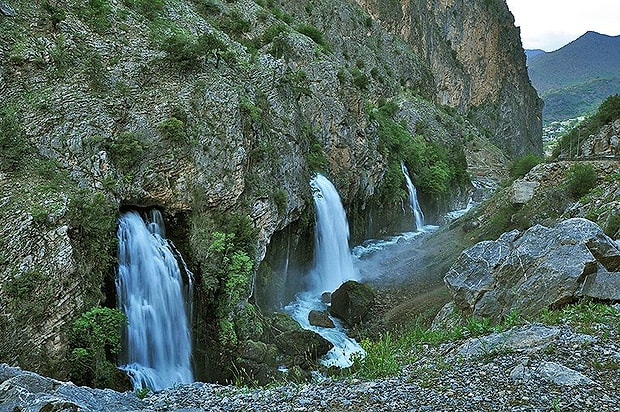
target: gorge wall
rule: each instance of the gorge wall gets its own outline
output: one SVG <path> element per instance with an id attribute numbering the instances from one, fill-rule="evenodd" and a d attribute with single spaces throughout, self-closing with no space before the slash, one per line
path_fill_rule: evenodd
<path id="1" fill-rule="evenodd" d="M 120 210 L 158 207 L 164 214 L 171 237 L 198 278 L 195 358 L 201 379 L 207 379 L 206 369 L 217 370 L 223 352 L 234 359 L 241 341 L 262 339 L 261 321 L 250 303 L 263 293 L 253 276 L 276 232 L 282 238 L 292 230 L 298 239 L 312 231 L 310 176 L 314 171 L 326 172 L 339 190 L 359 238 L 371 234 L 365 229 L 373 209 L 395 218 L 377 225 L 374 234 L 399 216 L 405 192 L 399 162 L 404 159 L 423 198 L 435 203 L 469 187 L 466 168 L 477 168 L 469 149 L 474 142 L 485 142 L 488 128 L 494 142 L 512 154 L 541 150 L 535 127 L 541 106 L 528 87 L 523 54 L 508 13 L 500 14 L 500 21 L 478 1 L 472 13 L 452 13 L 444 3 L 437 13 L 408 4 L 402 15 L 427 20 L 427 27 L 390 21 L 367 4 L 370 15 L 351 2 L 336 0 L 314 2 L 212 1 L 34 2 L 9 1 L 15 16 L 0 16 L 1 193 L 0 260 L 0 359 L 61 378 L 67 376 L 72 322 L 82 313 L 97 305 L 114 306 L 115 229 Z M 230 266 L 227 253 L 249 258 L 242 268 Z M 282 279 L 268 271 L 263 285 L 278 284 Z M 495 43 L 473 46 L 479 37 Z M 224 240 L 219 256 L 211 246 Z"/>
<path id="2" fill-rule="evenodd" d="M 541 153 L 542 142 L 541 119 L 542 102 L 531 84 L 526 72 L 525 59 L 520 40 L 519 29 L 514 26 L 514 19 L 504 0 L 473 1 L 455 0 L 394 0 L 390 1 L 372 0 L 356 0 L 360 5 L 381 22 L 393 33 L 402 37 L 427 64 L 431 69 L 437 91 L 436 98 L 437 103 L 454 107 L 482 126 L 493 142 L 514 157 L 528 153 Z"/>

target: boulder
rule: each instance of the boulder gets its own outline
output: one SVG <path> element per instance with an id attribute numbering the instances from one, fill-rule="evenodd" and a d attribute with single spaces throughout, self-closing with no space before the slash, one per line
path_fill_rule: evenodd
<path id="1" fill-rule="evenodd" d="M 455 350 L 453 355 L 459 358 L 479 357 L 491 353 L 505 352 L 510 353 L 516 352 L 521 353 L 529 353 L 538 351 L 545 348 L 557 340 L 561 333 L 559 327 L 549 327 L 538 324 L 534 324 L 520 327 L 515 327 L 507 331 L 499 333 L 494 333 L 487 336 L 471 338 L 467 340 L 459 347 Z"/>
<path id="2" fill-rule="evenodd" d="M 270 327 L 272 343 L 289 359 L 283 363 L 290 365 L 294 365 L 307 366 L 311 363 L 327 353 L 333 346 L 330 342 L 315 332 L 303 329 L 298 323 L 285 313 L 277 313 L 271 318 Z"/>
<path id="3" fill-rule="evenodd" d="M 510 373 L 510 378 L 517 380 L 525 380 L 540 379 L 554 384 L 560 386 L 570 386 L 592 385 L 596 383 L 591 379 L 579 372 L 564 366 L 555 362 L 542 362 L 534 367 L 530 367 L 523 365 L 517 365 Z"/>
<path id="4" fill-rule="evenodd" d="M 246 340 L 241 346 L 240 353 L 241 358 L 258 362 L 264 362 L 267 351 L 267 345 L 263 342 L 258 342 L 250 340 Z"/>
<path id="5" fill-rule="evenodd" d="M 315 310 L 311 310 L 308 316 L 308 318 L 310 325 L 320 327 L 329 328 L 333 328 L 335 327 L 334 323 L 327 312 Z"/>
<path id="6" fill-rule="evenodd" d="M 564 220 L 551 228 L 539 225 L 534 226 L 522 233 L 516 230 L 505 233 L 496 241 L 483 241 L 464 251 L 443 279 L 451 292 L 456 306 L 464 313 L 498 320 L 515 310 L 524 315 L 533 315 L 546 308 L 559 306 L 584 295 L 584 289 L 593 295 L 597 293 L 603 294 L 602 289 L 607 290 L 607 296 L 612 296 L 611 292 L 617 285 L 612 285 L 611 281 L 618 282 L 611 272 L 617 272 L 620 264 L 620 250 L 615 242 L 604 234 L 601 228 L 592 222 L 582 218 Z"/>
<path id="7" fill-rule="evenodd" d="M 26 371 L 4 364 L 0 364 L 0 411 L 15 411 L 89 411 L 114 412 L 124 410 L 141 410 L 146 409 L 146 405 L 131 392 L 120 393 L 109 389 L 94 389 L 86 387 L 79 387 L 70 382 L 64 382 L 41 376 L 35 373 Z"/>
<path id="8" fill-rule="evenodd" d="M 375 292 L 368 286 L 355 281 L 350 280 L 342 284 L 337 290 L 333 292 L 331 299 L 331 305 L 329 310 L 330 314 L 343 320 L 347 325 L 352 326 L 360 323 L 365 320 L 370 310 L 375 305 Z"/>
<path id="9" fill-rule="evenodd" d="M 610 301 L 620 301 L 620 272 L 607 272 L 602 270 L 587 277 L 581 293 L 584 297 L 589 297 L 594 299 Z"/>
<path id="10" fill-rule="evenodd" d="M 522 179 L 518 179 L 512 184 L 511 191 L 511 203 L 515 205 L 522 205 L 530 201 L 535 194 L 535 190 L 540 184 L 539 182 L 531 181 L 527 181 Z"/>

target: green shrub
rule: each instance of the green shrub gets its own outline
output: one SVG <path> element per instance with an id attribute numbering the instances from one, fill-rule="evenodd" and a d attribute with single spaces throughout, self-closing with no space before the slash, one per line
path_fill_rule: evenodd
<path id="1" fill-rule="evenodd" d="M 234 37 L 239 37 L 245 33 L 249 32 L 251 29 L 251 24 L 249 20 L 245 19 L 243 15 L 237 11 L 233 10 L 228 14 L 217 18 L 213 20 L 215 26 L 221 30 Z"/>
<path id="2" fill-rule="evenodd" d="M 142 140 L 142 136 L 135 132 L 125 132 L 120 135 L 104 143 L 104 145 L 113 164 L 121 171 L 127 172 L 136 168 L 141 162 L 143 153 L 145 149 L 145 144 Z"/>
<path id="3" fill-rule="evenodd" d="M 159 129 L 164 138 L 169 140 L 174 143 L 182 145 L 188 143 L 188 137 L 185 123 L 175 117 L 170 117 L 159 124 Z"/>
<path id="4" fill-rule="evenodd" d="M 361 90 L 367 90 L 368 85 L 369 83 L 369 79 L 367 75 L 361 71 L 356 67 L 355 67 L 350 70 L 354 85 L 360 89 Z"/>
<path id="5" fill-rule="evenodd" d="M 277 189 L 273 194 L 273 199 L 279 214 L 282 215 L 286 212 L 288 197 L 286 190 L 282 189 Z"/>
<path id="6" fill-rule="evenodd" d="M 176 32 L 166 39 L 165 39 L 161 47 L 163 51 L 165 51 L 168 59 L 172 62 L 177 64 L 184 69 L 189 69 L 198 64 L 198 60 L 204 55 L 195 38 L 186 32 Z"/>
<path id="7" fill-rule="evenodd" d="M 330 47 L 326 40 L 325 41 L 324 35 L 320 30 L 313 26 L 308 24 L 300 24 L 295 26 L 295 30 L 300 33 L 312 39 L 313 41 L 327 50 L 330 50 Z"/>
<path id="8" fill-rule="evenodd" d="M 20 170 L 28 160 L 34 151 L 29 142 L 23 134 L 14 109 L 10 107 L 5 107 L 0 110 L 0 170 L 7 172 L 14 172 Z"/>
<path id="9" fill-rule="evenodd" d="M 568 192 L 574 199 L 578 199 L 588 193 L 591 189 L 595 187 L 598 178 L 596 172 L 592 166 L 588 164 L 576 164 L 567 171 L 565 179 L 566 187 Z"/>
<path id="10" fill-rule="evenodd" d="M 520 178 L 524 176 L 535 166 L 543 161 L 541 157 L 534 154 L 527 154 L 523 156 L 515 159 L 511 162 L 509 170 L 510 175 L 512 179 L 516 179 Z"/>
<path id="11" fill-rule="evenodd" d="M 99 307 L 94 307 L 75 320 L 73 324 L 70 339 L 71 355 L 70 372 L 71 378 L 76 384 L 97 387 L 114 387 L 118 384 L 114 381 L 116 368 L 115 364 L 117 355 L 121 352 L 121 338 L 122 328 L 126 325 L 127 319 L 123 313 L 115 309 Z"/>
<path id="12" fill-rule="evenodd" d="M 162 14 L 165 9 L 165 0 L 124 0 L 125 5 L 136 10 L 137 11 L 149 20 L 154 20 Z"/>
<path id="13" fill-rule="evenodd" d="M 31 295 L 38 285 L 48 280 L 48 278 L 37 270 L 29 270 L 15 277 L 3 285 L 4 292 L 11 298 L 21 300 L 26 300 L 31 298 Z"/>
<path id="14" fill-rule="evenodd" d="M 41 9 L 47 13 L 53 26 L 55 27 L 62 21 L 66 18 L 65 11 L 60 7 L 56 5 L 49 2 L 48 0 L 44 0 L 41 4 Z"/>
<path id="15" fill-rule="evenodd" d="M 88 0 L 85 5 L 81 4 L 78 7 L 78 15 L 90 26 L 96 31 L 102 32 L 110 26 L 110 21 L 109 16 L 112 8 L 108 0 Z"/>

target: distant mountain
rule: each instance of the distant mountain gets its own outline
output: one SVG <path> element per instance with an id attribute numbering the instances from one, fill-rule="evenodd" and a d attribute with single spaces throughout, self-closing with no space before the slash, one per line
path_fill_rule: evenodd
<path id="1" fill-rule="evenodd" d="M 539 50 L 526 50 L 528 71 L 532 83 L 545 103 L 543 111 L 543 118 L 545 122 L 570 118 L 594 111 L 603 100 L 611 94 L 620 93 L 620 36 L 609 36 L 590 31 L 556 51 L 546 52 Z"/>
<path id="2" fill-rule="evenodd" d="M 548 53 L 543 50 L 539 49 L 526 49 L 525 51 L 527 60 L 529 61 L 532 58 L 541 54 L 543 54 Z"/>

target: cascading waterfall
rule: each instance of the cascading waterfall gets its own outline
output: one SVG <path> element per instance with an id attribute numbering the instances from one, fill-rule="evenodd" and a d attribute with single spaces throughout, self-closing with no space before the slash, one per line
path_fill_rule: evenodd
<path id="1" fill-rule="evenodd" d="M 326 328 L 313 326 L 309 324 L 308 316 L 311 310 L 326 311 L 326 304 L 322 302 L 321 296 L 322 292 L 334 292 L 345 280 L 359 280 L 358 272 L 354 269 L 351 251 L 348 244 L 349 236 L 349 229 L 346 215 L 339 196 L 333 184 L 323 175 L 318 174 L 310 182 L 313 192 L 316 216 L 315 241 L 315 266 L 309 274 L 309 290 L 298 294 L 297 299 L 285 308 L 291 315 L 303 328 L 315 331 L 335 345 L 321 362 L 328 366 L 348 367 L 352 365 L 352 356 L 357 353 L 363 356 L 365 352 L 355 340 L 348 337 L 337 319 L 333 319 L 336 328 Z"/>
<path id="2" fill-rule="evenodd" d="M 317 174 L 310 183 L 312 187 L 316 214 L 315 243 L 315 266 L 310 275 L 311 291 L 319 294 L 325 291 L 333 291 L 347 280 L 359 280 L 353 265 L 351 251 L 349 247 L 349 229 L 346 215 L 337 191 L 331 182 L 321 174 Z"/>
<path id="3" fill-rule="evenodd" d="M 165 238 L 163 219 L 159 211 L 152 210 L 147 224 L 136 211 L 124 213 L 119 220 L 118 237 L 119 268 L 116 283 L 117 294 L 120 308 L 127 316 L 126 340 L 123 353 L 125 364 L 120 368 L 128 373 L 135 389 L 148 387 L 153 390 L 160 390 L 172 386 L 177 383 L 190 383 L 194 381 L 191 363 L 192 349 L 190 331 L 190 318 L 193 275 L 188 270 L 172 243 Z M 185 269 L 182 273 L 177 260 L 177 256 Z"/>
<path id="4" fill-rule="evenodd" d="M 417 191 L 410 178 L 409 173 L 404 163 L 405 162 L 401 162 L 401 169 L 404 175 L 409 195 L 410 207 L 414 216 L 415 220 L 416 230 L 423 231 L 425 225 L 424 220 L 424 216 L 419 204 L 417 197 Z"/>

